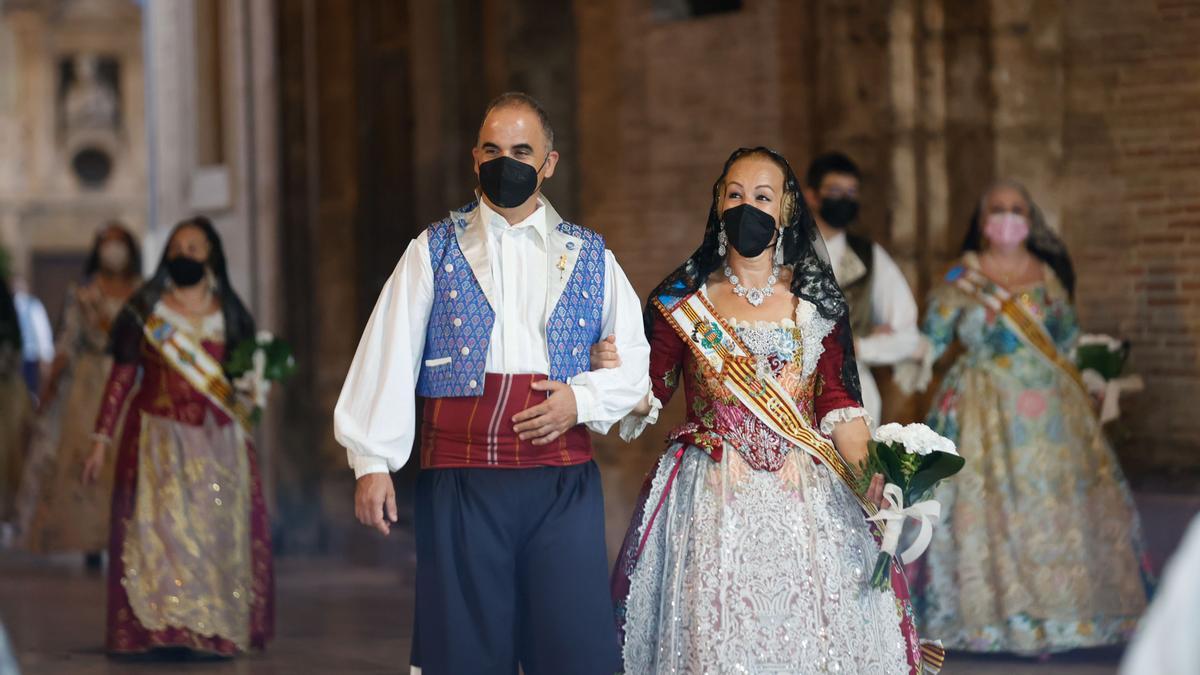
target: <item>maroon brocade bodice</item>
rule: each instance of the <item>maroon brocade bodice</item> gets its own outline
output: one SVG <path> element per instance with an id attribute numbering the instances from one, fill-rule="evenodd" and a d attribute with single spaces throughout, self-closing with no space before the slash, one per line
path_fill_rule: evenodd
<path id="1" fill-rule="evenodd" d="M 734 448 L 754 469 L 777 470 L 793 447 L 753 414 L 725 387 L 719 374 L 706 362 L 698 361 L 668 320 L 657 320 L 652 328 L 650 373 L 655 396 L 665 404 L 682 381 L 686 398 L 686 421 L 669 433 L 668 440 L 698 447 L 720 462 L 725 446 Z M 838 409 L 861 406 L 840 383 L 843 353 L 839 335 L 840 326 L 817 320 L 797 326 L 788 321 L 783 324 L 736 325 L 734 332 L 750 353 L 756 368 L 770 372 L 790 396 L 809 425 L 817 428 L 827 413 Z M 807 359 L 817 359 L 815 366 L 805 367 L 807 349 Z"/>
<path id="2" fill-rule="evenodd" d="M 232 423 L 232 419 L 166 362 L 162 354 L 151 344 L 143 339 L 140 343 L 140 355 L 136 362 L 114 364 L 101 404 L 95 430 L 97 435 L 111 439 L 127 401 L 131 410 L 173 420 L 184 424 L 201 425 L 210 414 L 217 424 L 222 426 Z M 202 334 L 194 332 L 188 329 L 208 353 L 219 362 L 224 362 L 226 349 L 219 330 L 212 326 Z M 174 322 L 178 322 L 177 317 L 170 317 Z"/>

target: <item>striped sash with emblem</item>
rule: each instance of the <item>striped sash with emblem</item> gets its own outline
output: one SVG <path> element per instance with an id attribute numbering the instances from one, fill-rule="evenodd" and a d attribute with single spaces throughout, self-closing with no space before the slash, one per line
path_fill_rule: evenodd
<path id="1" fill-rule="evenodd" d="M 832 471 L 855 496 L 867 514 L 874 514 L 878 509 L 854 488 L 857 482 L 854 471 L 828 440 L 810 427 L 789 395 L 769 371 L 763 372 L 756 368 L 754 357 L 700 293 L 693 293 L 685 298 L 654 298 L 654 303 L 698 359 L 709 364 L 723 379 L 723 384 L 754 415 L 777 434 L 819 460 Z"/>
<path id="2" fill-rule="evenodd" d="M 153 313 L 143 322 L 143 330 L 146 340 L 162 354 L 165 361 L 191 385 L 203 394 L 215 405 L 240 424 L 247 432 L 252 429 L 250 409 L 236 395 L 234 389 L 225 375 L 222 365 L 205 350 L 201 344 L 181 331 L 157 314 Z"/>

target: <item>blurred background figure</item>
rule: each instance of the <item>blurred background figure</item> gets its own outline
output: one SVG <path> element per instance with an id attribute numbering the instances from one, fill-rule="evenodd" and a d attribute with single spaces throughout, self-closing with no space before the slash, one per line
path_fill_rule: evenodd
<path id="1" fill-rule="evenodd" d="M 931 294 L 924 324 L 925 360 L 902 378 L 913 389 L 927 385 L 933 364 L 956 340 L 964 347 L 935 396 L 927 424 L 956 443 L 967 462 L 963 472 L 937 489 L 943 516 L 927 556 L 928 579 L 917 606 L 925 628 L 952 649 L 1037 655 L 1126 642 L 1145 607 L 1151 578 L 1137 511 L 1123 472 L 1099 422 L 1093 402 L 1068 355 L 1079 333 L 1072 301 L 1076 278 L 1065 245 L 1047 226 L 1040 210 L 1022 185 L 1004 180 L 985 191 L 971 220 L 959 262 Z"/>
<path id="2" fill-rule="evenodd" d="M 115 449 L 116 461 L 110 528 L 106 650 L 111 654 L 145 653 L 164 647 L 227 656 L 264 647 L 274 632 L 274 580 L 268 517 L 247 413 L 229 404 L 232 385 L 221 364 L 236 346 L 255 337 L 255 322 L 230 283 L 222 241 L 210 221 L 198 216 L 176 225 L 155 274 L 120 312 L 112 331 L 113 364 L 96 422 L 93 447 L 82 469 L 85 484 L 95 484 Z"/>
<path id="3" fill-rule="evenodd" d="M 1123 659 L 1121 675 L 1193 675 L 1200 672 L 1200 628 L 1200 560 L 1200 517 L 1195 517 L 1177 552 L 1168 563 L 1154 600 L 1142 621 L 1137 633 Z"/>
<path id="4" fill-rule="evenodd" d="M 0 675 L 20 675 L 12 645 L 2 624 L 0 624 Z"/>
<path id="5" fill-rule="evenodd" d="M 112 454 L 94 485 L 82 485 L 78 475 L 92 447 L 92 429 L 112 362 L 109 352 L 109 333 L 118 312 L 141 282 L 141 256 L 139 243 L 128 229 L 117 222 L 99 229 L 86 262 L 80 284 L 69 287 L 58 327 L 55 359 L 39 395 L 38 417 L 22 476 L 17 508 L 19 537 L 24 547 L 36 553 L 85 552 L 90 567 L 99 567 L 99 553 L 107 547 L 112 480 Z"/>
<path id="6" fill-rule="evenodd" d="M 863 403 L 874 426 L 883 425 L 883 401 L 880 390 L 871 371 L 872 367 L 891 366 L 911 358 L 918 350 L 920 336 L 917 328 L 918 308 L 904 274 L 883 247 L 863 234 L 847 231 L 857 221 L 860 210 L 861 173 L 857 165 L 847 156 L 838 152 L 830 152 L 815 158 L 808 168 L 804 196 L 827 246 L 834 273 L 849 306 Z"/>
<path id="7" fill-rule="evenodd" d="M 13 297 L 5 278 L 4 270 L 0 270 L 0 549 L 4 546 L 11 535 L 11 522 L 25 445 L 26 430 L 31 411 L 31 400 L 22 375 L 22 346 L 21 331 Z"/>
<path id="8" fill-rule="evenodd" d="M 22 342 L 22 363 L 21 370 L 27 387 L 36 404 L 44 377 L 48 374 L 55 355 L 55 350 L 51 325 L 45 308 L 41 301 L 30 293 L 27 280 L 23 277 L 18 276 L 13 279 L 13 298 L 20 327 Z"/>

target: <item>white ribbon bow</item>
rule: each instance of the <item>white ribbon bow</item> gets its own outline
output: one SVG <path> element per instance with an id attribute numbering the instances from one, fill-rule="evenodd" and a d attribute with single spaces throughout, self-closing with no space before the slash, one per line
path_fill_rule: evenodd
<path id="1" fill-rule="evenodd" d="M 267 363 L 267 356 L 265 350 L 260 347 L 255 352 L 252 359 L 254 370 L 254 381 L 255 385 L 254 394 L 255 405 L 259 408 L 265 408 L 266 406 L 271 383 L 265 378 L 265 371 Z"/>
<path id="2" fill-rule="evenodd" d="M 929 499 L 904 508 L 902 489 L 895 484 L 887 483 L 883 490 L 886 506 L 873 516 L 866 519 L 870 522 L 885 522 L 881 546 L 882 551 L 895 556 L 904 521 L 909 518 L 920 520 L 920 529 L 915 541 L 899 556 L 903 564 L 910 563 L 922 555 L 931 543 L 933 531 L 933 522 L 940 519 L 941 505 L 937 500 Z"/>
<path id="3" fill-rule="evenodd" d="M 264 349 L 258 347 L 252 355 L 252 368 L 234 381 L 235 387 L 251 399 L 255 407 L 265 409 L 271 386 L 271 382 L 265 378 L 265 371 L 267 364 L 267 356 Z"/>
<path id="4" fill-rule="evenodd" d="M 1139 375 L 1133 375 L 1107 380 L 1098 372 L 1092 369 L 1084 369 L 1081 374 L 1084 384 L 1093 395 L 1103 395 L 1100 413 L 1100 419 L 1101 425 L 1120 418 L 1120 398 L 1123 393 L 1136 393 L 1144 390 L 1144 381 Z"/>

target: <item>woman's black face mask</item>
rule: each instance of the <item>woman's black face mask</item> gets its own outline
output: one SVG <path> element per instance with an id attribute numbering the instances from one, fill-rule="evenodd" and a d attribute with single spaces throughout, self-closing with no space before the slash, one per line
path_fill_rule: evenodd
<path id="1" fill-rule="evenodd" d="M 204 279 L 206 269 L 205 264 L 192 258 L 182 255 L 176 255 L 166 261 L 166 269 L 169 276 L 176 286 L 183 288 L 194 286 Z"/>
<path id="2" fill-rule="evenodd" d="M 742 257 L 753 258 L 763 253 L 770 244 L 776 234 L 776 222 L 773 216 L 749 204 L 744 204 L 728 209 L 723 213 L 722 218 L 729 243 Z"/>

